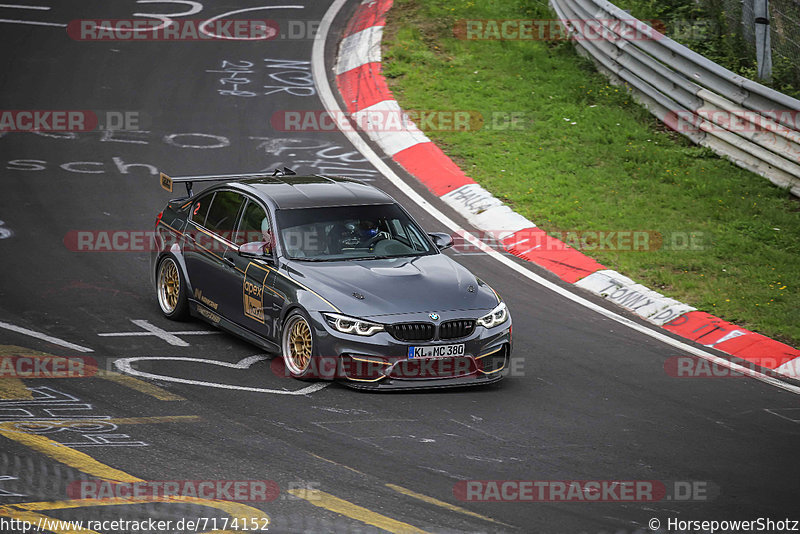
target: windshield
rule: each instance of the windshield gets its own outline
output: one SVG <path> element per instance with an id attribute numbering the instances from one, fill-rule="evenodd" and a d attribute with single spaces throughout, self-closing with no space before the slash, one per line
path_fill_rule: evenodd
<path id="1" fill-rule="evenodd" d="M 397 204 L 381 205 L 354 206 L 280 210 L 276 212 L 282 245 L 287 257 L 303 261 L 326 261 L 360 259 L 373 259 L 433 254 L 435 250 L 424 233 Z"/>

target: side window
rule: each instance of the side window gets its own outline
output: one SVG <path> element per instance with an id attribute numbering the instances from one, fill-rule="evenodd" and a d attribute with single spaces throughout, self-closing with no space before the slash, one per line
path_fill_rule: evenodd
<path id="1" fill-rule="evenodd" d="M 406 231 L 401 222 L 397 219 L 392 219 L 390 223 L 392 227 L 393 236 L 395 239 L 399 237 L 404 241 L 410 243 L 410 239 L 409 239 Z"/>
<path id="2" fill-rule="evenodd" d="M 255 202 L 249 200 L 244 211 L 234 243 L 239 246 L 245 243 L 267 241 L 264 234 L 271 231 L 271 225 L 267 214 L 263 208 Z"/>
<path id="3" fill-rule="evenodd" d="M 418 251 L 429 251 L 430 249 L 426 239 L 420 234 L 418 230 L 413 227 L 409 226 L 407 228 L 409 239 L 414 249 Z"/>
<path id="4" fill-rule="evenodd" d="M 191 207 L 191 220 L 197 224 L 203 226 L 208 212 L 209 207 L 213 198 L 213 194 L 205 195 L 197 200 Z"/>
<path id="5" fill-rule="evenodd" d="M 227 239 L 231 239 L 232 234 L 235 228 L 238 214 L 244 199 L 242 195 L 238 193 L 230 191 L 218 191 L 215 195 L 210 207 L 206 218 L 205 227 L 211 231 Z"/>

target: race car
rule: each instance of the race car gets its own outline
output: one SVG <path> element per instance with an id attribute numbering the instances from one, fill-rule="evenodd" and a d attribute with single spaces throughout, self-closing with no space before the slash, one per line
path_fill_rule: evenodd
<path id="1" fill-rule="evenodd" d="M 402 206 L 382 190 L 356 180 L 318 175 L 301 177 L 286 168 L 273 174 L 195 176 L 175 178 L 160 174 L 161 186 L 171 192 L 175 183 L 184 183 L 188 197 L 172 199 L 156 218 L 151 266 L 152 282 L 160 309 L 167 318 L 180 320 L 195 316 L 280 356 L 286 375 L 301 379 L 336 379 L 351 387 L 366 389 L 433 388 L 488 384 L 502 379 L 512 351 L 512 321 L 505 303 L 491 287 L 441 251 L 454 245 L 449 233 L 425 233 Z M 199 194 L 193 194 L 192 187 L 195 182 L 216 182 Z"/>

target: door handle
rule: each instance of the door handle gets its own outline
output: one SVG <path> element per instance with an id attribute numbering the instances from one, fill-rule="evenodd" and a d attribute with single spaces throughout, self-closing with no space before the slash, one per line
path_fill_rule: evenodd
<path id="1" fill-rule="evenodd" d="M 234 268 L 236 267 L 236 264 L 234 260 L 228 257 L 224 257 L 223 260 L 224 258 L 225 263 Z"/>

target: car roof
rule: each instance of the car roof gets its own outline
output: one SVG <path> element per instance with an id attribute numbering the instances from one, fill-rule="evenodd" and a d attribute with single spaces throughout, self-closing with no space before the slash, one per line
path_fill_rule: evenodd
<path id="1" fill-rule="evenodd" d="M 390 196 L 374 187 L 359 181 L 347 178 L 317 175 L 309 176 L 292 176 L 261 177 L 228 183 L 228 186 L 240 186 L 247 191 L 273 203 L 276 209 L 292 209 L 364 205 L 390 204 L 395 202 Z"/>

